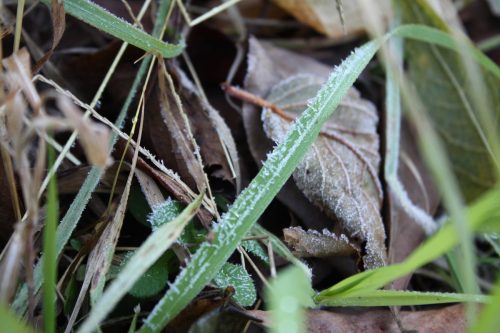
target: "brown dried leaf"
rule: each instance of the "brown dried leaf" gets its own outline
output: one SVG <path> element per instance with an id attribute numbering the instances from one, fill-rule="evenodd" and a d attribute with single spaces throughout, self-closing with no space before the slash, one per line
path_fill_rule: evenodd
<path id="1" fill-rule="evenodd" d="M 382 201 L 382 190 L 377 176 L 380 162 L 379 147 L 379 139 L 376 130 L 378 119 L 377 111 L 372 103 L 362 99 L 356 89 L 351 89 L 340 105 L 325 125 L 321 133 L 293 174 L 295 182 L 309 200 L 325 211 L 327 215 L 338 220 L 351 238 L 357 238 L 365 243 L 366 254 L 363 258 L 365 269 L 378 267 L 386 264 L 385 232 L 380 213 Z M 287 113 L 290 118 L 295 118 L 306 109 L 308 100 L 313 97 L 325 81 L 322 77 L 304 74 L 291 77 L 274 86 L 266 99 Z M 266 134 L 276 142 L 282 141 L 291 125 L 290 119 L 286 119 L 269 109 L 263 109 L 262 118 Z"/>
<path id="2" fill-rule="evenodd" d="M 236 182 L 237 188 L 240 188 L 241 175 L 236 144 L 229 128 L 226 123 L 217 110 L 213 108 L 197 89 L 182 70 L 177 66 L 172 66 L 172 70 L 177 76 L 179 83 L 179 94 L 183 102 L 185 111 L 189 118 L 192 126 L 194 136 L 200 147 L 200 152 L 205 165 L 218 167 L 217 171 L 211 175 L 232 182 Z"/>
<path id="3" fill-rule="evenodd" d="M 373 309 L 365 311 L 348 311 L 338 312 L 319 310 L 312 310 L 307 312 L 308 322 L 308 333 L 319 333 L 370 332 L 400 333 L 401 331 L 394 319 L 394 317 L 389 310 L 381 309 Z M 460 304 L 437 309 L 422 311 L 400 311 L 400 319 L 404 330 L 408 332 L 413 331 L 421 333 L 462 332 L 466 331 L 466 324 L 463 304 Z M 248 311 L 251 316 L 261 319 L 265 327 L 270 327 L 271 324 L 268 312 L 256 310 Z"/>
<path id="4" fill-rule="evenodd" d="M 322 257 L 345 256 L 349 256 L 355 254 L 359 254 L 359 248 L 350 242 L 346 236 L 342 234 L 340 237 L 330 232 L 326 229 L 323 229 L 322 233 L 315 230 L 310 230 L 306 231 L 299 227 L 291 227 L 283 230 L 285 243 L 293 249 L 295 255 L 301 257 L 313 257 L 318 258 Z"/>
<path id="5" fill-rule="evenodd" d="M 351 35 L 358 35 L 364 32 L 365 26 L 360 5 L 359 0 L 342 1 L 341 7 L 342 7 L 344 26 L 342 23 L 335 1 L 331 0 L 303 0 L 299 1 L 293 0 L 273 0 L 273 2 L 292 14 L 300 21 L 310 26 L 319 32 L 331 37 L 337 38 L 342 37 L 346 34 Z M 390 2 L 386 0 L 379 0 L 376 5 L 383 7 L 380 11 L 388 18 L 390 14 Z"/>

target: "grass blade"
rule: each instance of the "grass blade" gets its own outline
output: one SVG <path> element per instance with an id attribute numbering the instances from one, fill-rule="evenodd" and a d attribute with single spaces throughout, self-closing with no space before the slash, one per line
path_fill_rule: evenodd
<path id="1" fill-rule="evenodd" d="M 186 225 L 196 213 L 203 199 L 203 193 L 187 207 L 183 211 L 180 215 L 170 222 L 164 224 L 160 227 L 152 234 L 148 238 L 135 253 L 124 268 L 117 277 L 106 290 L 102 296 L 93 307 L 91 312 L 78 331 L 78 333 L 89 333 L 95 330 L 99 324 L 114 307 L 125 294 L 133 287 L 135 283 L 147 270 L 177 239 Z"/>
<path id="2" fill-rule="evenodd" d="M 425 292 L 390 290 L 377 290 L 369 292 L 364 292 L 357 295 L 335 296 L 323 299 L 320 304 L 326 306 L 361 306 L 365 307 L 380 306 L 407 306 L 464 302 L 488 303 L 490 300 L 490 296 L 453 293 Z"/>
<path id="3" fill-rule="evenodd" d="M 44 240 L 43 245 L 43 250 L 45 258 L 45 265 L 43 266 L 45 282 L 43 286 L 43 312 L 44 332 L 51 333 L 56 331 L 56 294 L 57 272 L 57 262 L 56 239 L 56 228 L 58 220 L 58 197 L 56 179 L 54 174 L 49 181 L 47 199 L 47 216 L 43 233 Z M 50 145 L 48 148 L 48 162 L 49 168 L 53 163 L 55 158 L 54 150 Z"/>
<path id="4" fill-rule="evenodd" d="M 477 320 L 472 326 L 470 330 L 471 333 L 493 333 L 498 331 L 498 327 L 500 327 L 500 317 L 498 314 L 498 310 L 500 307 L 500 278 L 496 284 L 492 292 L 492 298 L 491 302 L 487 306 L 483 308 Z"/>
<path id="5" fill-rule="evenodd" d="M 374 270 L 366 271 L 352 276 L 321 292 L 314 298 L 319 304 L 327 297 L 339 295 L 358 294 L 362 292 L 370 292 L 380 288 L 392 281 L 409 273 L 439 257 L 454 247 L 458 242 L 458 235 L 453 225 L 449 223 L 423 244 L 404 261 L 401 263 L 384 267 Z M 496 188 L 488 192 L 477 202 L 467 209 L 467 214 L 470 230 L 477 230 L 487 225 L 495 225 L 499 230 L 500 210 L 498 203 L 500 200 L 500 189 Z"/>
<path id="6" fill-rule="evenodd" d="M 35 331 L 31 328 L 27 326 L 22 322 L 12 313 L 10 311 L 4 304 L 0 304 L 0 317 L 1 327 L 3 332 L 29 333 L 34 333 Z"/>
<path id="7" fill-rule="evenodd" d="M 175 57 L 181 54 L 185 46 L 183 40 L 178 44 L 171 44 L 164 42 L 159 39 L 154 37 L 135 27 L 124 20 L 117 17 L 103 8 L 92 2 L 87 0 L 64 0 L 65 11 L 69 14 L 83 21 L 88 24 L 101 30 L 121 40 L 137 47 L 151 54 L 159 54 L 165 58 L 170 58 Z M 43 3 L 50 5 L 52 0 L 42 0 Z"/>

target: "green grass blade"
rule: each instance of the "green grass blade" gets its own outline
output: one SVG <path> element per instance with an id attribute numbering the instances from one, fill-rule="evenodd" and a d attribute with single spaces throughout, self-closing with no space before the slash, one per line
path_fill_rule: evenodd
<path id="1" fill-rule="evenodd" d="M 166 58 L 170 58 L 175 57 L 181 54 L 185 46 L 183 40 L 178 44 L 171 44 L 164 42 L 157 38 L 152 36 L 137 28 L 122 19 L 117 17 L 103 8 L 92 2 L 87 0 L 65 0 L 64 5 L 65 11 L 69 14 L 100 30 L 101 30 L 121 40 L 137 47 L 147 52 L 155 55 L 158 54 Z M 43 0 L 41 1 L 50 6 L 52 0 Z"/>
<path id="2" fill-rule="evenodd" d="M 455 51 L 460 52 L 460 45 L 457 45 L 457 41 L 448 33 L 434 28 L 418 24 L 405 24 L 393 30 L 388 34 L 392 35 L 428 43 L 444 47 Z M 468 47 L 474 60 L 486 70 L 496 76 L 500 78 L 500 67 L 472 44 L 469 44 Z"/>
<path id="3" fill-rule="evenodd" d="M 282 272 L 272 281 L 265 294 L 267 302 L 269 305 L 272 325 L 270 331 L 272 333 L 299 333 L 306 332 L 306 326 L 307 320 L 304 308 L 305 307 L 314 305 L 311 298 L 315 291 L 311 288 L 309 277 L 298 267 L 294 266 Z"/>
<path id="4" fill-rule="evenodd" d="M 177 239 L 186 225 L 196 213 L 203 199 L 203 193 L 198 198 L 189 205 L 173 220 L 161 226 L 152 234 L 148 238 L 135 253 L 117 277 L 106 290 L 94 306 L 89 315 L 79 329 L 77 333 L 89 333 L 95 330 L 108 313 L 112 311 L 121 298 L 133 287 L 135 283 Z"/>
<path id="5" fill-rule="evenodd" d="M 458 236 L 455 228 L 449 223 L 448 223 L 410 255 L 406 260 L 401 263 L 384 267 L 374 270 L 366 271 L 352 276 L 321 292 L 314 299 L 320 304 L 324 298 L 339 295 L 346 295 L 373 291 L 386 285 L 392 281 L 409 273 L 439 257 L 454 247 L 458 242 Z M 477 230 L 486 225 L 495 225 L 500 229 L 500 207 L 497 202 L 500 202 L 500 188 L 496 188 L 483 195 L 478 201 L 470 206 L 467 210 L 467 214 L 470 230 Z"/>
<path id="6" fill-rule="evenodd" d="M 487 306 L 483 308 L 477 320 L 470 329 L 470 333 L 493 333 L 498 332 L 498 328 L 500 327 L 500 318 L 499 314 L 500 304 L 500 280 L 499 278 L 492 293 L 491 302 Z"/>
<path id="7" fill-rule="evenodd" d="M 390 290 L 374 290 L 376 291 L 364 292 L 357 295 L 335 296 L 324 298 L 319 305 L 330 306 L 361 306 L 365 307 L 380 306 L 407 306 L 464 302 L 487 303 L 491 300 L 489 296 L 452 293 L 425 292 Z"/>
<path id="8" fill-rule="evenodd" d="M 89 200 L 91 195 L 98 184 L 104 171 L 97 167 L 92 167 L 75 198 L 60 223 L 57 229 L 57 233 L 56 250 L 59 255 L 71 236 Z M 133 101 L 150 64 L 153 58 L 151 54 L 144 58 L 141 64 L 125 101 L 115 122 L 115 126 L 120 129 L 122 128 L 129 108 Z M 15 300 L 12 305 L 12 309 L 17 313 L 22 314 L 26 311 L 27 306 L 28 290 L 25 284 L 17 294 Z M 44 259 L 43 255 L 35 268 L 34 273 L 34 292 L 37 292 L 43 284 L 43 263 Z M 158 36 L 165 20 L 168 9 L 168 5 L 163 6 L 164 1 L 159 10 L 153 33 L 154 36 Z M 112 132 L 111 137 L 112 147 L 116 143 L 118 136 L 117 132 Z"/>
<path id="9" fill-rule="evenodd" d="M 43 234 L 44 239 L 43 244 L 43 251 L 45 259 L 44 272 L 44 278 L 45 282 L 43 286 L 43 312 L 44 332 L 48 333 L 52 333 L 56 331 L 56 294 L 57 272 L 57 264 L 56 237 L 56 229 L 58 221 L 59 209 L 56 177 L 53 175 L 49 181 L 47 199 L 47 214 Z M 49 168 L 54 163 L 55 155 L 53 147 L 48 146 L 48 164 Z"/>
<path id="10" fill-rule="evenodd" d="M 28 333 L 34 333 L 35 331 L 31 328 L 27 326 L 16 317 L 5 305 L 0 303 L 0 320 L 2 332 Z"/>
<path id="11" fill-rule="evenodd" d="M 235 249 L 242 237 L 244 237 L 289 177 L 306 152 L 308 148 L 317 137 L 322 125 L 335 109 L 361 72 L 372 58 L 378 49 L 378 45 L 371 41 L 355 51 L 338 67 L 334 71 L 327 82 L 307 109 L 291 128 L 286 140 L 282 143 L 271 153 L 258 174 L 236 200 L 228 212 L 222 217 L 220 222 L 214 227 L 215 239 L 211 242 L 205 242 L 194 255 L 189 265 L 179 274 L 171 288 L 155 307 L 140 330 L 141 333 L 159 331 L 194 298 L 217 273 Z"/>

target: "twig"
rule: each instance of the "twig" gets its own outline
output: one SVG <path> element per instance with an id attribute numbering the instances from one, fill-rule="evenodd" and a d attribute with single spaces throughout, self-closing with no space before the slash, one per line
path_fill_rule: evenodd
<path id="1" fill-rule="evenodd" d="M 224 91 L 228 94 L 243 101 L 268 109 L 279 116 L 283 119 L 291 122 L 295 121 L 295 117 L 289 114 L 274 104 L 260 97 L 249 92 L 223 82 L 221 86 Z M 320 135 L 332 140 L 336 141 L 345 146 L 367 167 L 368 172 L 374 183 L 377 189 L 379 199 L 382 199 L 383 195 L 383 191 L 377 173 L 369 162 L 354 144 L 334 132 L 321 130 Z"/>

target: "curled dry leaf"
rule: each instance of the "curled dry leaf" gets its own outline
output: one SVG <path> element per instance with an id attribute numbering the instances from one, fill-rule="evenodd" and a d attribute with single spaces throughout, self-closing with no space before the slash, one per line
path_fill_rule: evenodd
<path id="1" fill-rule="evenodd" d="M 178 164 L 184 168 L 184 173 L 192 179 L 197 189 L 201 192 L 206 186 L 206 178 L 203 169 L 201 158 L 199 154 L 199 148 L 192 134 L 190 122 L 186 116 L 182 102 L 171 77 L 166 68 L 165 64 L 162 59 L 158 64 L 159 99 L 161 115 L 172 139 L 173 145 L 173 152 L 176 157 Z"/>
<path id="2" fill-rule="evenodd" d="M 52 44 L 50 48 L 37 62 L 34 67 L 34 71 L 35 73 L 49 60 L 60 41 L 64 32 L 65 28 L 65 15 L 64 4 L 62 1 L 52 0 L 51 3 L 51 9 L 52 25 L 53 33 Z"/>
<path id="3" fill-rule="evenodd" d="M 355 254 L 359 254 L 359 248 L 350 242 L 348 238 L 344 235 L 338 236 L 325 229 L 321 233 L 315 230 L 310 230 L 306 231 L 299 227 L 291 227 L 283 230 L 285 243 L 292 248 L 295 255 L 301 257 L 312 257 L 317 258 L 322 257 L 347 256 Z"/>
<path id="4" fill-rule="evenodd" d="M 377 111 L 371 102 L 362 99 L 357 91 L 353 88 L 327 122 L 319 136 L 293 174 L 295 182 L 309 200 L 322 209 L 326 214 L 339 221 L 350 237 L 366 243 L 365 248 L 366 254 L 363 258 L 365 269 L 383 266 L 386 262 L 385 232 L 380 212 L 382 201 L 382 189 L 377 175 L 380 163 L 379 140 L 376 130 L 378 119 Z M 320 77 L 305 74 L 294 76 L 275 85 L 265 100 L 274 104 L 281 110 L 282 115 L 264 107 L 262 114 L 264 129 L 267 135 L 276 142 L 282 141 L 291 125 L 291 121 L 305 110 L 309 99 L 313 97 L 325 81 Z"/>
<path id="5" fill-rule="evenodd" d="M 273 2 L 292 14 L 300 21 L 310 26 L 316 30 L 330 37 L 339 38 L 345 35 L 358 35 L 364 32 L 365 26 L 359 0 L 354 0 L 342 1 L 339 7 L 334 0 L 303 0 L 299 1 L 293 0 L 273 0 Z M 383 8 L 380 12 L 388 16 L 390 12 L 390 1 L 384 0 L 378 0 L 377 5 Z"/>

